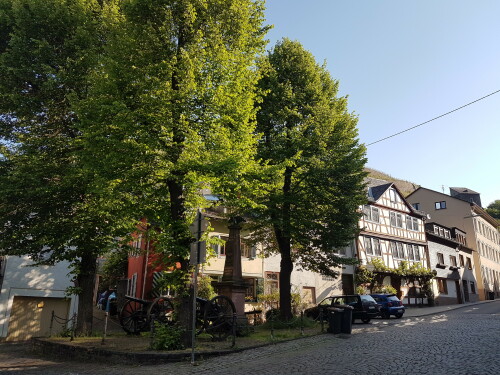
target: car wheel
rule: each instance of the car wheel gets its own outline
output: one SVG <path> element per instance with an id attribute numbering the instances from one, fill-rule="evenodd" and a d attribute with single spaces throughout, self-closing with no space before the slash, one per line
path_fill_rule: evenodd
<path id="1" fill-rule="evenodd" d="M 362 318 L 362 320 L 361 318 L 362 322 L 366 324 L 370 322 L 371 320 L 371 318 Z"/>
<path id="2" fill-rule="evenodd" d="M 390 315 L 388 311 L 383 311 L 385 312 L 382 312 L 381 316 L 383 317 L 381 318 L 388 319 L 390 318 Z"/>
<path id="3" fill-rule="evenodd" d="M 399 314 L 395 314 L 395 317 L 399 319 L 400 318 L 404 315 L 401 313 L 397 313 Z"/>

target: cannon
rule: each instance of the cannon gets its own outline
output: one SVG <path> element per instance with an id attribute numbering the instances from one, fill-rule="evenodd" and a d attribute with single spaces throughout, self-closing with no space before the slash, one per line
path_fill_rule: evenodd
<path id="1" fill-rule="evenodd" d="M 120 312 L 119 319 L 121 325 L 125 332 L 132 334 L 138 334 L 149 330 L 153 322 L 158 322 L 162 324 L 171 325 L 175 323 L 174 318 L 174 306 L 171 299 L 167 296 L 162 296 L 150 301 L 128 296 L 126 296 L 126 302 Z M 228 336 L 233 334 L 233 328 L 236 310 L 232 300 L 225 296 L 219 295 L 209 300 L 197 297 L 196 302 L 196 334 L 198 335 L 205 332 L 211 336 L 213 340 L 225 340 Z"/>

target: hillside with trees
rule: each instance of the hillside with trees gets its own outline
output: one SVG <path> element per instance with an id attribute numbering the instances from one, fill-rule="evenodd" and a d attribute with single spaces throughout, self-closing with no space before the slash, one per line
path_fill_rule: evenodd
<path id="1" fill-rule="evenodd" d="M 399 179 L 391 176 L 383 172 L 370 168 L 365 168 L 365 171 L 369 174 L 369 178 L 370 177 L 387 181 L 393 182 L 402 193 L 406 197 L 421 186 L 417 184 L 409 181 Z"/>

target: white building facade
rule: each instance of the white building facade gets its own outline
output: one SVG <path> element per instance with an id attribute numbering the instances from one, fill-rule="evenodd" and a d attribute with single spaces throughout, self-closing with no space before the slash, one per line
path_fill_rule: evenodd
<path id="1" fill-rule="evenodd" d="M 32 337 L 48 336 L 51 332 L 52 311 L 60 321 L 70 320 L 77 309 L 77 299 L 74 295 L 70 297 L 66 297 L 66 289 L 73 285 L 68 276 L 70 265 L 66 262 L 61 262 L 54 266 L 32 266 L 32 261 L 27 257 L 7 256 L 1 258 L 0 275 L 0 337 L 9 341 L 26 340 Z M 52 324 L 53 335 L 65 328 L 63 324 Z"/>

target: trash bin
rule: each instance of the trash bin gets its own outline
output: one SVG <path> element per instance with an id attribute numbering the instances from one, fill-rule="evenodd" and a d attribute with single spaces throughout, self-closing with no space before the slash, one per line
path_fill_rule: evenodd
<path id="1" fill-rule="evenodd" d="M 341 333 L 342 318 L 343 312 L 345 310 L 338 308 L 328 308 L 327 311 L 327 316 L 329 327 L 328 326 L 327 332 L 335 334 Z"/>
<path id="2" fill-rule="evenodd" d="M 489 300 L 493 300 L 495 299 L 495 295 L 494 292 L 489 292 Z"/>
<path id="3" fill-rule="evenodd" d="M 341 333 L 344 333 L 351 334 L 352 330 L 352 321 L 353 307 L 351 306 L 345 305 L 347 306 L 343 307 L 343 312 L 341 322 Z"/>

